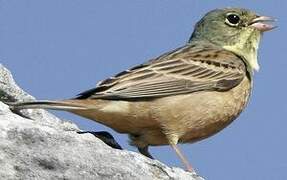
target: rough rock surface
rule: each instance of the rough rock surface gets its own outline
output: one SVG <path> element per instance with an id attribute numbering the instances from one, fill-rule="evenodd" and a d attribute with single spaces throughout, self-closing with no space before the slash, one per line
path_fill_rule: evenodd
<path id="1" fill-rule="evenodd" d="M 31 180 L 36 179 L 63 179 L 67 180 L 90 179 L 115 179 L 119 180 L 140 179 L 164 179 L 201 180 L 201 177 L 178 168 L 171 168 L 163 164 L 156 160 L 152 160 L 134 152 L 113 149 L 106 145 L 100 140 L 89 134 L 81 135 L 75 133 L 79 130 L 76 125 L 66 121 L 61 120 L 44 110 L 25 110 L 23 113 L 25 117 L 20 116 L 10 111 L 7 105 L 0 103 L 0 179 L 10 180 L 19 179 L 27 179 Z M 9 71 L 0 64 L 0 96 L 2 101 L 26 101 L 34 98 L 26 93 L 16 85 Z"/>

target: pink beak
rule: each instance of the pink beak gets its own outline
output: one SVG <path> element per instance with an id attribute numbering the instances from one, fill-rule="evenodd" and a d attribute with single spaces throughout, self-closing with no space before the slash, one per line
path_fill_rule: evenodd
<path id="1" fill-rule="evenodd" d="M 277 27 L 275 26 L 274 26 L 268 23 L 276 21 L 275 20 L 275 19 L 270 17 L 264 16 L 260 16 L 258 17 L 254 19 L 253 19 L 249 25 L 249 26 L 253 27 L 258 30 L 262 32 L 269 31 Z"/>

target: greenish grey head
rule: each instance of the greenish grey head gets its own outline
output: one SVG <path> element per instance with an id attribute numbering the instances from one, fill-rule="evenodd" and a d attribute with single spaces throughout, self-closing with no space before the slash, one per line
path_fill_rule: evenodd
<path id="1" fill-rule="evenodd" d="M 225 8 L 223 9 L 216 9 L 209 12 L 196 24 L 194 31 L 189 41 L 191 43 L 195 41 L 207 41 L 222 47 L 228 50 L 233 52 L 242 57 L 245 61 L 250 72 L 254 69 L 258 71 L 259 67 L 257 60 L 257 51 L 261 35 L 264 32 L 270 30 L 275 27 L 266 22 L 273 21 L 272 17 L 260 16 L 253 12 L 247 9 L 237 8 Z"/>

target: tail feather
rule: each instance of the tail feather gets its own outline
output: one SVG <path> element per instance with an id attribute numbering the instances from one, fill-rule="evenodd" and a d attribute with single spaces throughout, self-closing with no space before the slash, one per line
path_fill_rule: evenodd
<path id="1" fill-rule="evenodd" d="M 85 107 L 75 103 L 72 103 L 68 101 L 50 101 L 40 100 L 42 101 L 26 102 L 20 102 L 6 103 L 10 108 L 12 110 L 31 109 L 44 109 L 61 110 L 73 110 L 86 109 Z"/>

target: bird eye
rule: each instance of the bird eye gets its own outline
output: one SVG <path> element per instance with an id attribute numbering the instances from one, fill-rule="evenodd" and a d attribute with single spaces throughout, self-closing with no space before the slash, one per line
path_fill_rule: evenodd
<path id="1" fill-rule="evenodd" d="M 233 14 L 227 14 L 225 22 L 230 25 L 233 26 L 237 26 L 238 25 L 240 21 L 240 17 L 236 14 L 232 13 Z"/>

